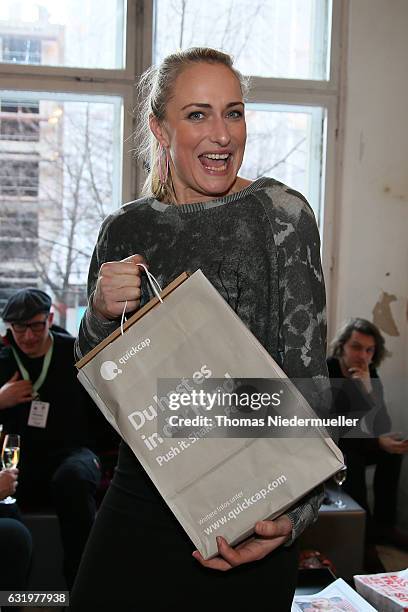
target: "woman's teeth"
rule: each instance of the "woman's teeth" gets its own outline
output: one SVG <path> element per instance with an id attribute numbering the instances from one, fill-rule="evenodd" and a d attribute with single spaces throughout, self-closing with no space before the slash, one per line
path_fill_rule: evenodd
<path id="1" fill-rule="evenodd" d="M 221 172 L 225 171 L 227 167 L 227 161 L 231 154 L 219 154 L 213 153 L 215 154 L 204 154 L 200 156 L 200 159 L 205 168 L 212 171 Z M 209 165 L 205 160 L 211 160 L 216 163 Z"/>
<path id="2" fill-rule="evenodd" d="M 205 154 L 202 156 L 207 157 L 210 159 L 227 159 L 229 156 L 229 154 Z"/>

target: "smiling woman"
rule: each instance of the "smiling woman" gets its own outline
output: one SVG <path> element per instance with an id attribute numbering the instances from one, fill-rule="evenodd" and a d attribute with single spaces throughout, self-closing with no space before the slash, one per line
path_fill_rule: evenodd
<path id="1" fill-rule="evenodd" d="M 209 48 L 194 48 L 171 55 L 141 78 L 141 91 L 145 100 L 140 122 L 144 140 L 142 152 L 148 172 L 143 197 L 122 207 L 103 222 L 89 271 L 89 306 L 83 318 L 76 348 L 79 359 L 120 325 L 122 311 L 133 312 L 149 297 L 142 282 L 140 263 L 146 261 L 163 287 L 183 271 L 201 269 L 262 345 L 281 365 L 288 376 L 314 379 L 316 387 L 326 375 L 325 352 L 325 298 L 319 248 L 320 243 L 314 215 L 303 196 L 275 180 L 264 176 L 252 182 L 238 175 L 245 149 L 246 131 L 244 108 L 247 81 L 234 69 L 230 56 Z M 155 610 L 192 609 L 182 603 L 198 600 L 209 609 L 242 609 L 242 593 L 273 592 L 273 610 L 290 611 L 297 575 L 297 549 L 293 542 L 308 525 L 316 519 L 322 491 L 313 491 L 274 521 L 265 520 L 254 525 L 255 534 L 232 549 L 219 532 L 217 557 L 204 561 L 158 493 L 129 447 L 122 441 L 117 471 L 101 508 L 71 598 L 71 610 L 99 609 L 143 610 L 154 601 Z M 155 594 L 141 592 L 153 575 L 158 579 Z M 137 575 L 139 588 L 135 595 L 133 576 Z M 177 372 L 177 376 L 188 378 L 188 372 Z"/>
<path id="2" fill-rule="evenodd" d="M 246 141 L 246 127 L 244 111 L 244 97 L 248 88 L 247 80 L 235 69 L 229 56 L 216 50 L 196 48 L 189 51 L 187 63 L 187 54 L 174 54 L 165 59 L 159 72 L 154 67 L 146 72 L 141 81 L 141 93 L 145 96 L 144 113 L 140 124 L 144 142 L 144 152 L 151 169 L 145 184 L 145 192 L 155 194 L 160 200 L 181 204 L 209 200 L 215 196 L 226 195 L 240 190 L 252 182 L 237 176 L 242 163 Z M 161 181 L 156 168 L 158 162 L 171 169 L 165 181 Z"/>
<path id="3" fill-rule="evenodd" d="M 159 144 L 163 147 L 164 155 L 169 157 L 170 173 L 175 198 L 178 203 L 210 200 L 215 195 L 225 195 L 240 190 L 245 185 L 245 181 L 237 176 L 243 157 L 246 139 L 246 130 L 243 99 L 239 81 L 229 67 L 218 64 L 199 64 L 184 70 L 177 78 L 173 95 L 168 103 L 165 118 L 162 122 L 152 113 L 150 120 L 150 127 Z"/>

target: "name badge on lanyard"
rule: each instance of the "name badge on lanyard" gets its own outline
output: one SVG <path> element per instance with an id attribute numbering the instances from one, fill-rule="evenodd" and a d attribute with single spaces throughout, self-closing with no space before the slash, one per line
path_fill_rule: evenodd
<path id="1" fill-rule="evenodd" d="M 45 428 L 47 423 L 48 415 L 50 404 L 47 402 L 40 401 L 39 390 L 46 378 L 50 364 L 53 350 L 54 339 L 50 333 L 51 345 L 44 358 L 42 370 L 39 377 L 33 384 L 33 401 L 31 402 L 30 411 L 27 424 L 33 427 Z M 18 354 L 13 345 L 11 348 L 23 379 L 26 380 L 31 380 L 28 372 L 22 363 Z"/>
<path id="2" fill-rule="evenodd" d="M 31 404 L 29 416 L 27 424 L 32 427 L 45 428 L 47 423 L 48 413 L 50 405 L 49 403 L 36 400 L 32 400 Z"/>

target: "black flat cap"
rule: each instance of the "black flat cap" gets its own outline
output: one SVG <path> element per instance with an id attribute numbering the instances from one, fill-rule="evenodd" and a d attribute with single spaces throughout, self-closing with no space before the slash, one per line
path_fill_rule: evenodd
<path id="1" fill-rule="evenodd" d="M 1 316 L 4 322 L 11 322 L 26 321 L 40 313 L 48 313 L 50 310 L 52 302 L 51 298 L 44 292 L 35 288 L 27 288 L 19 291 L 10 297 L 3 310 Z"/>

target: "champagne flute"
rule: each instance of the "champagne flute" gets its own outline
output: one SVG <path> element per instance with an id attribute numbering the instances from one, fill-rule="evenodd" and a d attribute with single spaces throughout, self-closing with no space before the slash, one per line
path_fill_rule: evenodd
<path id="1" fill-rule="evenodd" d="M 20 448 L 20 436 L 17 434 L 6 434 L 4 439 L 1 456 L 2 465 L 4 469 L 11 468 L 16 468 L 19 462 Z M 16 502 L 15 498 L 11 496 L 7 496 L 1 503 L 8 504 L 12 504 Z"/>
<path id="2" fill-rule="evenodd" d="M 340 493 L 341 487 L 345 481 L 347 476 L 347 468 L 345 465 L 341 470 L 334 474 L 333 478 L 338 487 Z M 347 507 L 346 505 L 341 498 L 342 497 L 338 497 L 338 499 L 334 502 L 336 506 L 340 509 L 344 509 Z"/>

